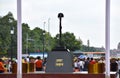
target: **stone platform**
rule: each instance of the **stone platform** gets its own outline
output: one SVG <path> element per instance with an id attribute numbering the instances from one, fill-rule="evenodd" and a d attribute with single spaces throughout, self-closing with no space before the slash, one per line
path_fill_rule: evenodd
<path id="1" fill-rule="evenodd" d="M 105 74 L 89 74 L 85 72 L 80 72 L 68 73 L 64 74 L 56 73 L 57 74 L 53 73 L 48 73 L 40 72 L 37 72 L 33 73 L 24 73 L 22 74 L 22 78 L 105 78 Z M 15 74 L 7 73 L 3 73 L 5 74 L 0 74 L 0 78 L 17 78 L 17 75 Z M 116 78 L 116 73 L 111 73 L 111 78 Z"/>

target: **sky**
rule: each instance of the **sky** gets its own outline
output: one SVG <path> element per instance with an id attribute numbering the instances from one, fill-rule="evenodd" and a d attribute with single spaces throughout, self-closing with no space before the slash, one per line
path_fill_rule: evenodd
<path id="1" fill-rule="evenodd" d="M 90 46 L 93 47 L 105 47 L 105 0 L 22 0 L 22 23 L 27 23 L 30 27 L 30 29 L 34 29 L 35 27 L 39 27 L 43 29 L 45 24 L 45 30 L 50 32 L 50 34 L 54 37 L 55 35 L 59 33 L 59 24 L 58 13 L 63 13 L 64 15 L 64 17 L 62 19 L 62 33 L 68 32 L 73 33 L 76 37 L 76 39 L 81 39 L 84 45 L 88 45 L 87 44 L 88 39 L 90 42 Z M 120 41 L 119 30 L 120 32 L 120 4 L 120 0 L 111 0 L 111 4 L 110 21 L 110 48 L 112 49 L 116 49 L 118 44 Z M 0 16 L 4 16 L 5 15 L 9 12 L 12 12 L 14 16 L 15 19 L 17 19 L 17 0 L 0 0 Z"/>

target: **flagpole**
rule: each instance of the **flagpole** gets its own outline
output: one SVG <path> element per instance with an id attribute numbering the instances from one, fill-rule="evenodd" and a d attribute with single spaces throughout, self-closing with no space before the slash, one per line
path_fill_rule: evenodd
<path id="1" fill-rule="evenodd" d="M 22 25 L 21 20 L 22 22 L 21 13 L 21 0 L 17 0 L 17 61 L 18 59 L 17 64 L 17 78 L 22 78 Z"/>
<path id="2" fill-rule="evenodd" d="M 106 58 L 106 62 L 105 65 L 106 63 L 105 67 L 106 69 L 105 78 L 110 78 L 110 0 L 106 0 L 106 20 L 105 18 L 106 22 L 106 25 L 105 23 L 106 29 L 106 40 L 105 38 L 106 42 L 105 45 L 106 49 L 105 60 Z"/>

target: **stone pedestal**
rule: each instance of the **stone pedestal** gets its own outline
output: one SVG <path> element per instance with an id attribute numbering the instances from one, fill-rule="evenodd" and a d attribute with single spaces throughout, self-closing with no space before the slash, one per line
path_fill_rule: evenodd
<path id="1" fill-rule="evenodd" d="M 55 49 L 51 52 L 48 53 L 48 55 L 46 67 L 46 73 L 72 73 L 73 71 L 73 69 L 72 64 L 73 64 L 72 60 L 72 56 L 71 52 L 68 52 L 67 49 L 62 48 L 59 48 Z"/>

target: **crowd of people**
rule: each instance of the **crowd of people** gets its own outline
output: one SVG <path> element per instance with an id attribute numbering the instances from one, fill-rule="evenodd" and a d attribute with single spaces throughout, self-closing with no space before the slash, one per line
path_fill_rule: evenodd
<path id="1" fill-rule="evenodd" d="M 105 61 L 103 58 L 99 60 L 97 58 L 96 60 L 92 58 L 88 58 L 90 57 L 86 58 L 81 58 L 83 59 L 79 58 L 75 58 L 74 63 L 74 67 L 75 69 L 73 70 L 78 71 L 88 71 L 88 65 L 90 64 L 94 64 L 98 62 L 100 62 L 104 63 Z"/>
<path id="2" fill-rule="evenodd" d="M 105 69 L 105 58 L 101 57 L 103 58 L 97 59 L 99 58 L 95 59 L 91 58 L 87 57 L 89 58 L 85 58 L 79 59 L 81 58 L 75 58 L 74 61 L 74 70 L 75 72 L 84 71 L 88 71 L 88 65 L 90 64 L 103 63 L 104 65 L 104 71 Z M 110 60 L 110 71 L 116 72 L 120 70 L 120 59 L 112 58 Z"/>
<path id="3" fill-rule="evenodd" d="M 37 58 L 30 57 L 29 59 L 29 57 L 25 58 L 22 59 L 22 63 L 33 63 L 34 65 L 33 69 L 34 67 L 34 71 L 45 71 L 46 63 L 47 58 L 41 59 L 42 58 L 38 56 Z M 12 61 L 8 59 L 6 60 L 4 60 L 0 59 L 0 73 L 8 72 L 12 72 L 13 68 L 12 69 L 12 64 L 17 64 L 17 60 L 12 60 Z"/>
<path id="4" fill-rule="evenodd" d="M 101 63 L 105 63 L 105 58 L 95 59 L 87 57 L 89 58 L 82 58 L 82 59 L 75 57 L 73 61 L 73 71 L 75 72 L 88 71 L 88 65 L 90 64 Z M 22 63 L 34 63 L 34 69 L 35 67 L 34 71 L 45 71 L 46 68 L 47 58 L 41 59 L 42 58 L 38 56 L 37 58 L 30 58 L 32 57 L 28 58 L 30 57 L 23 58 Z M 10 60 L 4 60 L 0 59 L 0 73 L 8 72 L 12 72 L 12 64 L 16 63 L 17 65 L 17 60 L 12 61 Z M 110 70 L 112 71 L 116 71 L 120 70 L 120 59 L 110 59 Z"/>

